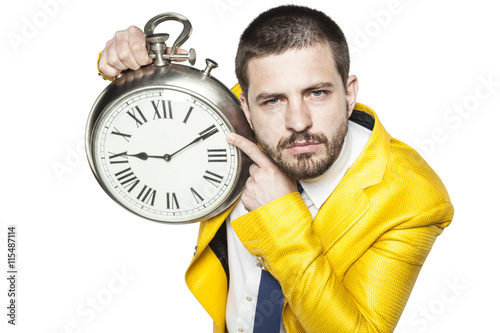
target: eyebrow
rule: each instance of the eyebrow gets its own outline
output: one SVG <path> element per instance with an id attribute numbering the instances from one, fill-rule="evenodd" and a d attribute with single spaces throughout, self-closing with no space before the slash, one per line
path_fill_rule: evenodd
<path id="1" fill-rule="evenodd" d="M 304 89 L 302 91 L 303 94 L 309 91 L 314 91 L 323 89 L 328 88 L 333 88 L 334 86 L 335 85 L 331 82 L 320 82 Z"/>
<path id="2" fill-rule="evenodd" d="M 286 95 L 283 93 L 275 93 L 261 92 L 260 94 L 256 96 L 256 101 L 258 102 L 266 100 L 268 100 L 281 97 Z"/>
<path id="3" fill-rule="evenodd" d="M 322 89 L 329 88 L 333 88 L 334 86 L 335 85 L 331 82 L 321 82 L 312 85 L 306 88 L 302 89 L 301 93 L 303 94 L 309 91 L 321 90 Z M 257 102 L 270 99 L 283 97 L 287 94 L 283 93 L 279 93 L 261 92 L 256 96 L 256 100 Z"/>

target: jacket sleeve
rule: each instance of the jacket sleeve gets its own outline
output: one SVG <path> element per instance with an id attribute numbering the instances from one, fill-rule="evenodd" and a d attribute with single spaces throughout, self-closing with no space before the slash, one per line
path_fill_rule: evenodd
<path id="1" fill-rule="evenodd" d="M 417 216 L 411 217 L 398 225 L 394 225 L 379 236 L 360 256 L 344 274 L 336 273 L 333 265 L 335 253 L 324 248 L 312 225 L 312 217 L 297 191 L 272 202 L 233 221 L 232 226 L 245 247 L 254 255 L 263 257 L 271 273 L 280 283 L 287 303 L 305 332 L 393 332 L 407 301 L 421 267 L 436 238 L 451 221 L 451 204 L 446 202 L 438 203 L 424 209 Z"/>

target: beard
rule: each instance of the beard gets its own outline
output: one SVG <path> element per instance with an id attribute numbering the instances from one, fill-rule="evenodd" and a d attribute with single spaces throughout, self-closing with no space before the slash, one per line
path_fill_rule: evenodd
<path id="1" fill-rule="evenodd" d="M 281 170 L 291 179 L 296 180 L 312 178 L 318 177 L 328 170 L 337 159 L 342 149 L 345 138 L 348 129 L 347 116 L 338 125 L 329 139 L 324 133 L 314 134 L 307 131 L 299 132 L 294 132 L 288 137 L 281 138 L 276 147 L 270 147 L 256 132 L 256 137 L 260 145 L 275 162 Z M 291 156 L 287 161 L 283 155 L 285 148 L 297 142 L 305 142 L 303 141 L 324 144 L 326 148 L 326 153 L 319 155 L 316 152 L 299 154 Z"/>

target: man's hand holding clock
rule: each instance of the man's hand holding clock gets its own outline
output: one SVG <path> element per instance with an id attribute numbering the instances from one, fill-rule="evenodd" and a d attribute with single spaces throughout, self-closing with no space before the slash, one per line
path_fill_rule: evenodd
<path id="1" fill-rule="evenodd" d="M 98 64 L 99 72 L 105 76 L 111 78 L 118 76 L 121 72 L 129 69 L 136 70 L 144 66 L 152 64 L 153 60 L 148 54 L 146 37 L 143 31 L 139 28 L 135 26 L 131 26 L 124 30 L 117 31 L 112 39 L 108 41 L 100 55 Z M 180 54 L 187 54 L 187 50 L 179 49 L 176 51 Z M 167 48 L 167 54 L 171 49 Z"/>

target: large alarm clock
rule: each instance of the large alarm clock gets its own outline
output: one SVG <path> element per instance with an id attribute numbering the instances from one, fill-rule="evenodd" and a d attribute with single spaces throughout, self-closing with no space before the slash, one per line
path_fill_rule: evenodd
<path id="1" fill-rule="evenodd" d="M 144 29 L 154 63 L 134 71 L 125 72 L 108 85 L 94 103 L 88 119 L 86 133 L 86 146 L 88 161 L 97 180 L 106 193 L 119 204 L 135 214 L 154 221 L 170 223 L 184 223 L 200 221 L 217 215 L 234 203 L 244 189 L 251 160 L 238 149 L 226 141 L 226 135 L 233 131 L 253 141 L 253 134 L 246 120 L 239 101 L 228 88 L 211 75 L 211 71 L 218 65 L 208 58 L 203 70 L 171 61 L 182 59 L 188 60 L 192 66 L 195 60 L 195 52 L 191 49 L 187 55 L 175 54 L 180 45 L 191 35 L 192 27 L 186 17 L 176 13 L 165 13 L 152 18 L 146 25 Z M 170 54 L 166 54 L 168 34 L 155 34 L 154 30 L 158 24 L 168 20 L 179 21 L 184 25 L 184 29 L 172 46 Z"/>

